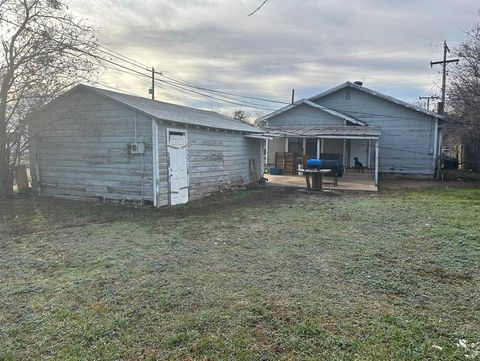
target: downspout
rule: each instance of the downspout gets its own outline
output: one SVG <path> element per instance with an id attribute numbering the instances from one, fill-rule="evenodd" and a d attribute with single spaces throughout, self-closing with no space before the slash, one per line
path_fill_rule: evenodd
<path id="1" fill-rule="evenodd" d="M 379 139 L 377 138 L 375 142 L 375 185 L 378 186 L 378 182 L 379 166 L 378 162 L 379 156 Z"/>
<path id="2" fill-rule="evenodd" d="M 155 119 L 152 116 L 152 175 L 152 202 L 155 209 L 158 205 L 157 195 L 158 191 L 158 183 L 157 185 L 159 173 L 158 156 L 158 125 Z"/>
<path id="3" fill-rule="evenodd" d="M 435 169 L 437 164 L 438 150 L 438 118 L 435 118 L 434 129 L 434 136 L 433 155 L 433 165 L 434 175 L 435 173 Z"/>

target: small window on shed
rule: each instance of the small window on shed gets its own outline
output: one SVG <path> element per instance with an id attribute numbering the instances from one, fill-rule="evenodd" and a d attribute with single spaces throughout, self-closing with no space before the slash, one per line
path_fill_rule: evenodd
<path id="1" fill-rule="evenodd" d="M 347 88 L 345 92 L 345 100 L 351 100 L 351 89 L 349 88 Z"/>

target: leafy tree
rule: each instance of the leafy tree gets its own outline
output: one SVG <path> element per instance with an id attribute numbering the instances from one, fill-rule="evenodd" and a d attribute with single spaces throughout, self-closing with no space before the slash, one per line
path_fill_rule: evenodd
<path id="1" fill-rule="evenodd" d="M 40 106 L 54 98 L 82 79 L 90 77 L 96 66 L 95 52 L 97 44 L 93 29 L 72 16 L 65 5 L 60 0 L 0 0 L 0 39 L 1 43 L 0 56 L 0 198 L 7 196 L 12 192 L 14 169 L 26 152 L 28 145 L 27 131 L 29 114 Z"/>
<path id="2" fill-rule="evenodd" d="M 462 43 L 455 52 L 460 59 L 459 65 L 451 68 L 450 73 L 451 78 L 448 93 L 449 103 L 451 118 L 445 124 L 446 133 L 449 142 L 453 144 L 463 142 L 480 142 L 480 23 L 477 23 L 471 30 L 467 32 L 467 40 Z"/>

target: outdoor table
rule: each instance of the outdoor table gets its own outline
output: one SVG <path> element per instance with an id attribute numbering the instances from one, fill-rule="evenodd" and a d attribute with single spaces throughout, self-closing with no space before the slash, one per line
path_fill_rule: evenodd
<path id="1" fill-rule="evenodd" d="M 307 190 L 320 191 L 322 188 L 322 184 L 323 174 L 331 172 L 331 169 L 298 169 L 299 172 L 301 172 L 305 175 L 307 187 Z M 311 183 L 310 180 L 310 176 L 311 178 Z"/>

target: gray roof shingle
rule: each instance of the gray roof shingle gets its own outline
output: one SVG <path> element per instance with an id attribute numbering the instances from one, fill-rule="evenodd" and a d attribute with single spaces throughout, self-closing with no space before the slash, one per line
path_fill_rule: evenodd
<path id="1" fill-rule="evenodd" d="M 162 120 L 213 128 L 252 133 L 260 133 L 263 131 L 255 127 L 212 111 L 208 111 L 145 98 L 107 90 L 82 84 L 77 86 L 73 89 L 77 88 L 90 90 L 151 116 L 157 119 Z"/>

